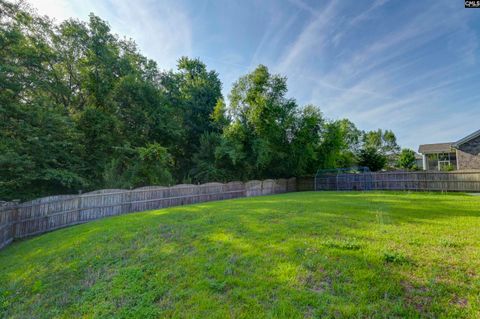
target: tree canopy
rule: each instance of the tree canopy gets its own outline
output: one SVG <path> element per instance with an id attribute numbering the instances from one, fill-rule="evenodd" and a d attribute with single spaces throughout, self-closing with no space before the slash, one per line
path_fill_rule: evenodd
<path id="1" fill-rule="evenodd" d="M 349 120 L 330 121 L 313 105 L 299 106 L 296 100 L 288 96 L 286 77 L 272 73 L 262 64 L 235 82 L 227 98 L 222 95 L 222 84 L 217 73 L 198 59 L 180 57 L 176 70 L 160 71 L 156 62 L 142 55 L 132 40 L 122 39 L 112 33 L 107 22 L 92 14 L 87 21 L 68 20 L 58 24 L 36 14 L 25 3 L 0 2 L 0 200 L 27 199 L 40 196 L 90 190 L 109 187 L 135 187 L 155 184 L 162 185 L 184 182 L 226 181 L 235 179 L 276 178 L 312 174 L 319 168 L 330 168 L 357 165 L 363 154 L 379 153 L 388 159 L 379 169 L 393 161 L 399 150 L 394 133 L 389 131 L 362 132 Z"/>
<path id="2" fill-rule="evenodd" d="M 398 166 L 401 168 L 414 170 L 412 169 L 418 169 L 416 162 L 416 158 L 415 153 L 413 150 L 409 149 L 402 149 L 398 159 Z"/>

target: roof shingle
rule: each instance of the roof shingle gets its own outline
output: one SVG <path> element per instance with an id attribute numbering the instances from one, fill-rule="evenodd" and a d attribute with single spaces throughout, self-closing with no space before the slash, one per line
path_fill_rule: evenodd
<path id="1" fill-rule="evenodd" d="M 427 154 L 444 153 L 452 152 L 452 145 L 455 143 L 438 143 L 434 144 L 424 144 L 419 146 L 419 153 L 423 154 Z"/>

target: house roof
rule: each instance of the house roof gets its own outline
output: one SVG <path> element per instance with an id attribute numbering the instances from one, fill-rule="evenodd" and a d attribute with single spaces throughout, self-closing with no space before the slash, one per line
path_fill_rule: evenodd
<path id="1" fill-rule="evenodd" d="M 419 146 L 419 153 L 424 154 L 446 153 L 447 153 L 452 151 L 452 147 L 454 143 L 437 143 L 435 144 L 424 144 Z"/>
<path id="2" fill-rule="evenodd" d="M 470 140 L 474 139 L 478 137 L 480 137 L 480 130 L 477 131 L 454 143 L 453 144 L 452 146 L 454 147 L 458 147 L 463 144 L 470 141 Z"/>

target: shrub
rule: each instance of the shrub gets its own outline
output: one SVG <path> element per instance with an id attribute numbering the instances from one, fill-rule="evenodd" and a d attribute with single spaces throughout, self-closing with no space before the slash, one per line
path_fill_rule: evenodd
<path id="1" fill-rule="evenodd" d="M 415 169 L 417 168 L 416 161 L 415 153 L 413 150 L 409 149 L 403 149 L 398 159 L 398 165 L 400 168 L 409 169 Z"/>
<path id="2" fill-rule="evenodd" d="M 376 149 L 372 147 L 366 147 L 360 151 L 359 158 L 359 165 L 362 166 L 367 167 L 372 171 L 378 171 L 384 168 L 387 162 L 387 157 Z"/>

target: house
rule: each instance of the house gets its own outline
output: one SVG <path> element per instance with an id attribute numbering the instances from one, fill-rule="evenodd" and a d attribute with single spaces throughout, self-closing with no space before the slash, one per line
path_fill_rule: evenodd
<path id="1" fill-rule="evenodd" d="M 419 169 L 423 169 L 423 156 L 417 153 L 415 153 L 416 167 Z"/>
<path id="2" fill-rule="evenodd" d="M 422 155 L 423 161 L 423 170 L 480 170 L 480 129 L 456 142 L 446 143 L 429 144 L 419 145 L 419 151 Z"/>

